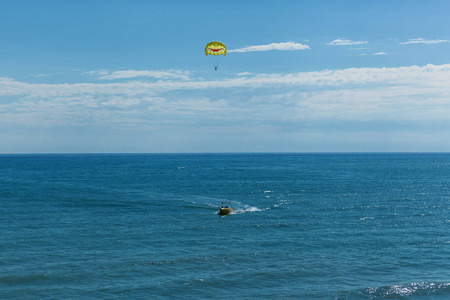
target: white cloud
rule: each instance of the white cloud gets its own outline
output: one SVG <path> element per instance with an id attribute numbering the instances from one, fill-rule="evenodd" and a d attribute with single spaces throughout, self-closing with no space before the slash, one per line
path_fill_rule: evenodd
<path id="1" fill-rule="evenodd" d="M 375 56 L 383 55 L 387 55 L 389 53 L 383 52 L 376 52 L 378 53 L 369 54 Z M 366 56 L 370 55 L 366 53 L 362 53 L 362 54 L 359 55 L 361 56 Z"/>
<path id="2" fill-rule="evenodd" d="M 445 120 L 450 112 L 448 83 L 450 79 L 450 64 L 388 68 L 354 68 L 283 74 L 237 74 L 232 77 L 210 80 L 192 78 L 188 80 L 168 79 L 155 82 L 145 82 L 141 81 L 62 84 L 35 84 L 18 81 L 8 78 L 0 78 L 0 98 L 7 101 L 0 102 L 0 124 L 14 124 L 18 126 L 55 126 L 75 124 L 149 127 L 168 126 L 167 123 L 180 124 L 186 122 L 190 124 L 214 118 L 215 122 L 240 122 L 244 127 L 249 123 L 257 125 L 268 120 L 272 122 L 302 122 L 309 119 L 319 123 L 323 120 L 360 121 L 366 119 L 395 119 L 410 120 L 428 119 Z"/>
<path id="3" fill-rule="evenodd" d="M 450 81 L 450 64 L 440 65 L 429 65 L 421 67 L 417 66 L 386 68 L 354 68 L 282 74 L 249 74 L 216 80 L 206 80 L 193 78 L 189 80 L 162 80 L 155 82 L 134 81 L 130 82 L 92 83 L 58 84 L 33 84 L 14 80 L 10 78 L 0 78 L 0 96 L 16 95 L 29 98 L 36 97 L 42 98 L 55 97 L 66 97 L 78 95 L 92 95 L 96 96 L 103 95 L 125 95 L 132 97 L 143 95 L 155 96 L 160 93 L 178 90 L 203 90 L 221 88 L 249 88 L 287 86 L 329 86 L 362 85 L 370 83 L 379 84 L 389 83 L 404 84 L 422 83 L 431 84 L 441 83 Z"/>
<path id="4" fill-rule="evenodd" d="M 423 38 L 418 38 L 414 39 L 409 39 L 407 40 L 409 41 L 405 42 L 399 44 L 405 44 L 403 45 L 410 44 L 436 44 L 450 42 L 449 40 L 427 40 Z"/>
<path id="5" fill-rule="evenodd" d="M 109 72 L 105 70 L 95 71 L 90 71 L 86 73 L 94 76 L 98 76 L 99 79 L 106 80 L 125 79 L 141 77 L 150 77 L 160 79 L 175 79 L 188 80 L 190 71 L 186 71 L 176 70 L 171 69 L 166 71 L 142 70 L 141 71 L 137 70 L 124 70 Z"/>
<path id="6" fill-rule="evenodd" d="M 289 51 L 300 50 L 310 49 L 309 45 L 304 45 L 299 43 L 291 42 L 286 42 L 284 43 L 273 43 L 266 45 L 259 45 L 246 47 L 232 50 L 228 50 L 228 52 L 252 52 L 261 51 L 280 50 L 285 50 Z"/>
<path id="7" fill-rule="evenodd" d="M 56 75 L 54 74 L 37 74 L 33 75 L 30 76 L 34 77 L 50 77 Z"/>
<path id="8" fill-rule="evenodd" d="M 344 46 L 349 45 L 357 45 L 366 44 L 369 42 L 365 41 L 354 41 L 347 39 L 336 39 L 326 45 L 330 45 Z"/>
<path id="9" fill-rule="evenodd" d="M 238 76 L 245 76 L 253 74 L 249 72 L 244 72 L 236 74 Z"/>

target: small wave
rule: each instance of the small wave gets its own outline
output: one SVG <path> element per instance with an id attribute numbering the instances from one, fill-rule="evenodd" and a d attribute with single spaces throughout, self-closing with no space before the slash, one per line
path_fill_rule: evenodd
<path id="1" fill-rule="evenodd" d="M 250 206 L 240 209 L 235 210 L 235 214 L 247 213 L 263 211 L 265 209 L 261 209 L 257 207 L 253 207 Z"/>
<path id="2" fill-rule="evenodd" d="M 278 208 L 282 206 L 283 205 L 288 204 L 288 202 L 280 202 L 264 208 L 255 207 L 257 206 L 252 206 L 240 203 L 238 203 L 237 208 L 235 206 L 235 214 L 245 213 L 260 212 Z M 242 208 L 239 206 L 243 206 Z"/>
<path id="3" fill-rule="evenodd" d="M 236 209 L 234 213 L 245 213 L 260 212 L 270 210 L 272 209 L 281 206 L 278 204 L 276 204 L 270 207 L 262 208 L 260 208 L 246 205 L 244 208 L 240 208 Z"/>
<path id="4" fill-rule="evenodd" d="M 369 299 L 386 298 L 384 297 L 392 298 L 414 296 L 429 296 L 433 295 L 438 296 L 442 296 L 442 299 L 450 299 L 450 283 L 442 283 L 420 282 L 414 282 L 414 283 L 395 285 L 388 286 L 382 287 L 373 287 L 362 290 L 355 293 L 351 293 L 344 299 L 351 299 L 357 296 L 361 297 L 368 297 Z"/>

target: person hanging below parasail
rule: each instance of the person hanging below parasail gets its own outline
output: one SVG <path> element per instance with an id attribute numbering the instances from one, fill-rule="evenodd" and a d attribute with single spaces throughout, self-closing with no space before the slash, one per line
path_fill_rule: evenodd
<path id="1" fill-rule="evenodd" d="M 216 56 L 221 55 L 225 56 L 227 52 L 227 49 L 224 43 L 216 41 L 215 41 L 208 43 L 205 48 L 205 55 L 211 55 Z M 218 61 L 216 60 L 214 64 L 214 68 L 216 72 L 218 68 Z"/>

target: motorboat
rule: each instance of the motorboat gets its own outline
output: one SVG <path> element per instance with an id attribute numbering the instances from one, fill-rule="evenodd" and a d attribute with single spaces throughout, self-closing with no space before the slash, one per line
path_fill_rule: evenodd
<path id="1" fill-rule="evenodd" d="M 233 208 L 226 206 L 225 207 L 221 207 L 219 211 L 219 215 L 227 215 L 232 212 L 234 211 Z"/>
<path id="2" fill-rule="evenodd" d="M 219 210 L 218 214 L 221 215 L 227 215 L 233 212 L 234 211 L 233 208 L 227 205 L 224 205 L 222 202 L 222 205 Z"/>

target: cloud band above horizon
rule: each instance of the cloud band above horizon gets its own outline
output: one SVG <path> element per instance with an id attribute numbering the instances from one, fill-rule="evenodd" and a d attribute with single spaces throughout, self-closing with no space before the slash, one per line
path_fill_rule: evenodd
<path id="1" fill-rule="evenodd" d="M 340 46 L 355 45 L 359 45 L 366 44 L 369 42 L 365 41 L 354 41 L 347 39 L 336 39 L 326 45 Z"/>
<path id="2" fill-rule="evenodd" d="M 236 49 L 228 50 L 228 52 L 237 52 L 241 53 L 246 52 L 252 52 L 269 51 L 274 50 L 289 51 L 293 51 L 310 49 L 309 45 L 304 45 L 299 43 L 291 42 L 286 42 L 284 43 L 273 43 L 266 45 L 258 45 L 241 48 Z"/>
<path id="3" fill-rule="evenodd" d="M 410 44 L 434 44 L 445 43 L 450 42 L 449 40 L 427 40 L 423 38 L 417 38 L 413 39 L 408 39 L 408 41 L 407 42 L 399 43 L 403 45 Z"/>
<path id="4" fill-rule="evenodd" d="M 0 76 L 0 98 L 5 101 L 0 104 L 0 126 L 56 127 L 61 126 L 124 126 L 140 128 L 181 128 L 195 116 L 207 120 L 213 113 L 215 119 L 220 115 L 224 122 L 241 118 L 253 124 L 258 124 L 263 120 L 271 119 L 276 123 L 283 123 L 288 115 L 294 120 L 309 118 L 318 124 L 325 119 L 360 122 L 361 118 L 396 120 L 401 115 L 404 120 L 413 122 L 417 120 L 430 119 L 444 126 L 450 112 L 448 83 L 450 79 L 450 64 L 438 65 L 429 64 L 424 66 L 415 66 L 387 68 L 353 68 L 291 73 L 273 73 L 265 74 L 241 73 L 219 80 L 206 80 L 193 74 L 189 79 L 167 78 L 156 82 L 142 81 L 60 84 L 54 83 L 30 83 Z M 157 74 L 168 71 L 143 70 L 127 70 L 127 75 Z M 185 74 L 183 70 L 170 70 L 176 74 Z M 105 76 L 116 72 L 102 72 L 97 76 Z M 118 81 L 126 74 L 116 73 Z M 247 118 L 255 112 L 256 106 L 259 115 Z"/>

